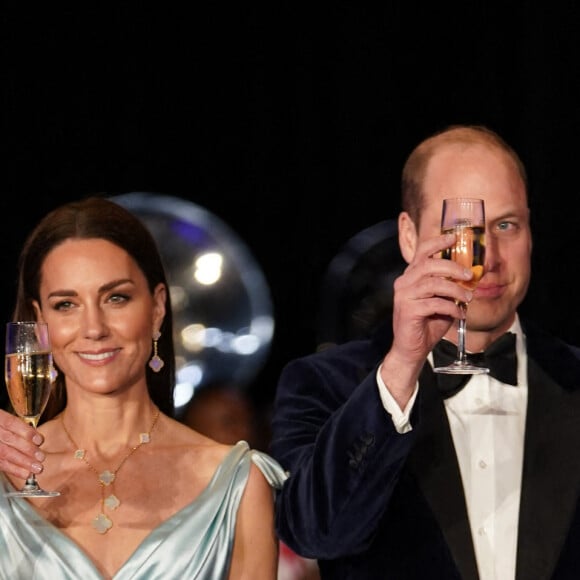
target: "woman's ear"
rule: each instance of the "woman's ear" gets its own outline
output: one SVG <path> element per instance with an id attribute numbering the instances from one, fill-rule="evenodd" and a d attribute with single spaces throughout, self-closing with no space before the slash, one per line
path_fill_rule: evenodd
<path id="1" fill-rule="evenodd" d="M 412 261 L 415 255 L 417 243 L 417 231 L 414 223 L 410 216 L 407 212 L 400 212 L 398 219 L 398 234 L 400 250 L 404 259 L 408 264 Z"/>
<path id="2" fill-rule="evenodd" d="M 39 322 L 44 322 L 41 309 L 39 303 L 35 299 L 32 303 L 35 312 L 36 320 Z"/>
<path id="3" fill-rule="evenodd" d="M 166 313 L 167 288 L 163 283 L 159 283 L 155 289 L 153 294 L 154 302 L 154 323 L 153 328 L 157 330 L 161 328 L 162 323 Z"/>

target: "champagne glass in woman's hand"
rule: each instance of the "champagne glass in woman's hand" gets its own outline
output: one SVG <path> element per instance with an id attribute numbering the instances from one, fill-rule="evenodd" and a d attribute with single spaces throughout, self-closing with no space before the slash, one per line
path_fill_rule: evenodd
<path id="1" fill-rule="evenodd" d="M 38 322 L 27 322 L 9 322 L 6 327 L 5 360 L 5 379 L 11 403 L 16 414 L 27 423 L 36 428 L 40 417 L 46 407 L 51 391 L 53 379 L 52 357 L 47 324 Z M 30 474 L 21 490 L 5 493 L 11 497 L 51 497 L 60 495 L 60 492 L 42 490 L 38 484 L 34 474 Z"/>
<path id="2" fill-rule="evenodd" d="M 443 233 L 455 233 L 457 242 L 451 247 L 443 251 L 443 258 L 450 259 L 473 271 L 473 278 L 468 281 L 456 281 L 470 290 L 474 290 L 483 275 L 483 271 L 485 255 L 485 220 L 484 203 L 482 199 L 462 198 L 453 198 L 443 200 L 441 229 Z M 465 346 L 467 304 L 463 302 L 457 302 L 463 313 L 463 317 L 458 320 L 458 336 L 457 359 L 449 365 L 435 368 L 434 372 L 453 374 L 479 374 L 488 373 L 490 369 L 472 364 L 468 361 Z"/>

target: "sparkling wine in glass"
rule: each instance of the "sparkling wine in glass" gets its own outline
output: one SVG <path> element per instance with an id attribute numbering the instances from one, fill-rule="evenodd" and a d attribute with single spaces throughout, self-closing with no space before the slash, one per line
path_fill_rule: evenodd
<path id="1" fill-rule="evenodd" d="M 441 228 L 442 233 L 455 233 L 457 242 L 451 247 L 443 251 L 442 258 L 449 259 L 473 271 L 473 278 L 468 281 L 456 281 L 463 286 L 473 292 L 484 273 L 485 247 L 485 213 L 483 200 L 470 198 L 452 198 L 443 200 Z M 489 372 L 488 368 L 473 364 L 468 359 L 465 346 L 467 304 L 463 302 L 457 302 L 463 312 L 463 317 L 458 320 L 458 340 L 456 360 L 446 366 L 434 368 L 434 372 L 452 374 L 484 374 Z"/>
<path id="2" fill-rule="evenodd" d="M 5 381 L 13 410 L 22 420 L 36 428 L 39 420 L 45 408 L 51 393 L 54 372 L 47 324 L 38 322 L 25 321 L 7 323 L 6 330 L 5 355 Z M 60 495 L 60 492 L 43 490 L 39 485 L 35 477 L 34 473 L 30 473 L 22 489 L 5 493 L 10 497 L 52 497 Z"/>

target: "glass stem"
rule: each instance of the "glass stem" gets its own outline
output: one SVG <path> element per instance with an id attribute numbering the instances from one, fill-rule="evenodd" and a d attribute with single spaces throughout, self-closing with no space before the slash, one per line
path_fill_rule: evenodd
<path id="1" fill-rule="evenodd" d="M 34 491 L 38 489 L 38 484 L 36 480 L 35 475 L 34 473 L 30 473 L 25 483 L 24 489 L 28 491 Z"/>
<path id="2" fill-rule="evenodd" d="M 462 302 L 458 304 L 462 312 L 462 317 L 458 321 L 458 334 L 457 355 L 458 361 L 463 364 L 467 362 L 465 343 L 466 324 L 466 320 L 467 304 Z"/>

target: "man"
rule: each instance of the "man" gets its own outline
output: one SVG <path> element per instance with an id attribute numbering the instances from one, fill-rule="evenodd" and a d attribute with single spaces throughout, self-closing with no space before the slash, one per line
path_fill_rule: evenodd
<path id="1" fill-rule="evenodd" d="M 522 320 L 517 312 L 530 282 L 532 244 L 525 169 L 516 153 L 499 136 L 485 127 L 455 126 L 427 138 L 409 156 L 402 174 L 402 210 L 398 220 L 400 250 L 408 266 L 394 284 L 393 317 L 375 337 L 348 343 L 290 362 L 281 373 L 274 408 L 271 452 L 291 474 L 277 500 L 277 527 L 280 538 L 299 554 L 318 559 L 322 579 L 429 579 L 533 580 L 580 577 L 580 515 L 576 513 L 580 481 L 580 353 Z M 441 208 L 444 197 L 471 197 L 484 199 L 486 215 L 484 276 L 473 293 L 456 282 L 471 279 L 472 272 L 449 260 L 439 259 L 442 251 L 454 244 L 455 235 L 440 235 Z M 468 302 L 466 346 L 471 353 L 502 348 L 504 333 L 515 340 L 515 353 L 502 355 L 514 367 L 498 379 L 495 374 L 466 376 L 467 385 L 448 386 L 449 378 L 432 372 L 441 339 L 457 343 L 456 319 L 462 315 L 456 301 Z"/>

